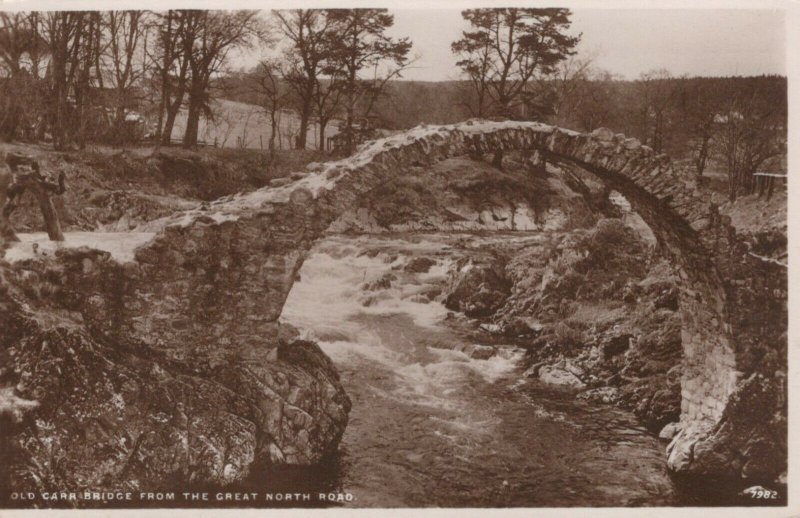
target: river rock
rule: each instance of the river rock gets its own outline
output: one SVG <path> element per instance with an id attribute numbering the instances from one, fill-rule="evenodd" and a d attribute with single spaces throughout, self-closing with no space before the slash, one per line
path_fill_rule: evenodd
<path id="1" fill-rule="evenodd" d="M 545 383 L 576 389 L 581 389 L 585 388 L 585 384 L 574 374 L 568 370 L 552 366 L 544 365 L 539 369 L 538 374 L 540 380 Z"/>
<path id="2" fill-rule="evenodd" d="M 504 261 L 498 256 L 479 258 L 464 258 L 459 260 L 450 274 L 445 291 L 444 305 L 449 309 L 463 312 L 468 316 L 475 318 L 486 317 L 492 314 L 504 303 L 510 292 L 510 285 L 504 275 Z"/>
<path id="3" fill-rule="evenodd" d="M 404 268 L 404 271 L 412 273 L 427 273 L 432 266 L 436 264 L 436 261 L 426 257 L 419 257 L 411 259 Z"/>
<path id="4" fill-rule="evenodd" d="M 467 344 L 456 349 L 459 350 L 471 358 L 481 360 L 486 360 L 494 356 L 497 350 L 492 346 L 475 344 Z"/>
<path id="5" fill-rule="evenodd" d="M 536 320 L 529 318 L 512 317 L 506 320 L 502 327 L 502 332 L 507 335 L 517 337 L 535 337 L 539 335 L 545 327 Z"/>
<path id="6" fill-rule="evenodd" d="M 568 359 L 563 362 L 563 368 L 577 377 L 581 378 L 586 375 L 584 368 L 583 368 L 570 359 Z"/>
<path id="7" fill-rule="evenodd" d="M 659 433 L 659 438 L 666 440 L 671 441 L 676 434 L 680 431 L 681 427 L 680 422 L 672 422 L 665 425 Z"/>
<path id="8" fill-rule="evenodd" d="M 387 289 L 391 287 L 393 281 L 397 280 L 397 276 L 393 274 L 388 272 L 383 275 L 377 279 L 367 282 L 362 285 L 362 290 L 367 291 L 375 291 Z"/>
<path id="9" fill-rule="evenodd" d="M 489 323 L 483 323 L 479 325 L 479 329 L 491 334 L 500 334 L 503 330 L 499 324 Z"/>
<path id="10" fill-rule="evenodd" d="M 596 402 L 601 402 L 607 404 L 612 404 L 616 402 L 618 398 L 618 389 L 615 387 L 599 387 L 594 389 L 591 389 L 581 393 L 578 397 L 579 399 Z"/>
<path id="11" fill-rule="evenodd" d="M 271 179 L 268 184 L 272 187 L 282 187 L 287 185 L 293 182 L 292 178 L 286 177 L 280 177 L 282 178 L 277 178 Z"/>

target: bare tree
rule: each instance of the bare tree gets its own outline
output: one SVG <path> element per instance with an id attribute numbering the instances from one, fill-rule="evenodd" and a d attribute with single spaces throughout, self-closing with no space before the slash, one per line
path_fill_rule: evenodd
<path id="1" fill-rule="evenodd" d="M 278 29 L 290 44 L 283 54 L 286 64 L 283 77 L 294 93 L 298 100 L 299 107 L 300 125 L 295 148 L 306 149 L 307 136 L 310 120 L 313 114 L 319 79 L 330 55 L 330 40 L 329 33 L 331 22 L 323 10 L 301 10 L 273 11 Z"/>
<path id="2" fill-rule="evenodd" d="M 39 67 L 39 58 L 45 45 L 38 33 L 38 13 L 1 12 L 0 17 L 0 69 L 4 78 L 0 91 L 0 134 L 5 141 L 15 139 L 21 126 L 25 133 L 31 126 L 30 121 L 25 121 L 26 117 L 38 103 L 36 96 Z"/>
<path id="3" fill-rule="evenodd" d="M 553 120 L 556 124 L 567 125 L 575 118 L 590 91 L 586 84 L 591 80 L 593 57 L 589 56 L 582 57 L 571 56 L 557 65 L 552 76 L 545 78 L 539 78 L 539 88 L 543 90 L 550 88 L 552 92 L 551 111 Z"/>
<path id="4" fill-rule="evenodd" d="M 77 72 L 72 88 L 74 100 L 73 111 L 74 115 L 73 132 L 73 137 L 79 148 L 84 149 L 90 133 L 97 128 L 96 113 L 92 113 L 93 108 L 101 104 L 102 100 L 93 95 L 94 88 L 104 89 L 104 85 L 100 59 L 106 43 L 102 20 L 102 13 L 98 11 L 85 12 L 82 43 L 77 48 L 78 52 L 74 62 Z"/>
<path id="5" fill-rule="evenodd" d="M 268 147 L 270 153 L 274 153 L 276 146 L 276 140 L 279 136 L 280 111 L 286 107 L 290 93 L 286 84 L 282 82 L 283 73 L 280 62 L 276 60 L 264 59 L 257 66 L 253 75 L 255 89 L 262 98 L 262 106 L 270 120 L 270 137 Z"/>
<path id="6" fill-rule="evenodd" d="M 160 92 L 156 136 L 160 143 L 166 145 L 170 143 L 175 120 L 182 104 L 186 92 L 189 64 L 189 58 L 194 39 L 195 32 L 194 27 L 195 18 L 191 12 L 170 10 L 165 13 L 159 14 L 154 27 L 157 34 L 156 43 L 153 48 L 153 53 L 150 58 L 157 77 Z"/>
<path id="7" fill-rule="evenodd" d="M 488 33 L 479 31 L 469 33 L 465 32 L 462 39 L 452 43 L 451 48 L 453 53 L 463 57 L 456 64 L 460 67 L 467 77 L 470 83 L 474 101 L 462 101 L 461 104 L 465 106 L 474 117 L 482 118 L 488 115 L 490 108 L 489 104 L 491 100 L 489 93 L 489 88 L 492 52 L 492 43 Z"/>
<path id="8" fill-rule="evenodd" d="M 64 149 L 68 139 L 68 126 L 70 119 L 68 96 L 78 73 L 80 49 L 84 38 L 87 13 L 79 12 L 55 11 L 46 13 L 43 20 L 43 35 L 49 47 L 50 60 L 48 68 L 49 86 L 49 100 L 50 122 L 52 130 L 54 146 L 57 149 Z"/>
<path id="9" fill-rule="evenodd" d="M 144 37 L 146 28 L 145 11 L 110 11 L 104 14 L 104 23 L 108 36 L 108 40 L 103 57 L 106 62 L 105 68 L 110 70 L 110 82 L 114 92 L 114 141 L 121 142 L 128 136 L 123 134 L 125 121 L 125 107 L 130 104 L 133 87 L 142 77 L 146 71 L 143 67 L 136 67 L 137 51 L 141 51 L 140 42 Z"/>
<path id="10" fill-rule="evenodd" d="M 202 112 L 209 110 L 211 98 L 210 86 L 212 77 L 223 70 L 231 50 L 250 46 L 256 38 L 263 35 L 263 27 L 257 11 L 243 11 L 203 11 L 199 13 L 199 29 L 190 56 L 189 63 L 191 74 L 189 89 L 187 124 L 183 142 L 184 147 L 196 146 L 197 142 L 199 119 Z"/>
<path id="11" fill-rule="evenodd" d="M 657 152 L 663 151 L 669 137 L 670 119 L 674 105 L 677 91 L 675 81 L 670 72 L 664 68 L 647 72 L 641 75 L 639 85 L 640 89 L 643 131 L 650 146 Z"/>
<path id="12" fill-rule="evenodd" d="M 33 15 L 25 12 L 0 12 L 0 66 L 5 74 L 12 76 L 23 71 L 25 55 L 33 51 L 40 45 Z"/>
<path id="13" fill-rule="evenodd" d="M 331 71 L 331 74 L 325 79 L 317 79 L 315 99 L 315 110 L 319 136 L 318 149 L 325 150 L 325 140 L 326 128 L 330 122 L 340 110 L 344 93 L 344 85 L 342 76 L 336 71 Z"/>
<path id="14" fill-rule="evenodd" d="M 729 198 L 732 202 L 740 195 L 753 193 L 755 188 L 755 179 L 754 175 L 765 162 L 786 152 L 785 130 L 786 126 L 786 113 L 774 103 L 769 102 L 754 93 L 748 96 L 740 96 L 731 100 L 726 110 L 715 118 L 717 128 L 713 140 L 716 149 L 727 165 L 729 194 Z"/>
<path id="15" fill-rule="evenodd" d="M 702 176 L 712 154 L 712 140 L 715 129 L 715 120 L 720 107 L 720 97 L 709 84 L 704 81 L 693 81 L 683 76 L 677 86 L 676 106 L 680 119 L 680 126 L 686 134 L 688 149 L 698 176 Z"/>
<path id="16" fill-rule="evenodd" d="M 355 143 L 353 131 L 357 116 L 367 121 L 377 99 L 384 92 L 385 86 L 389 80 L 400 76 L 409 63 L 408 55 L 412 45 L 408 38 L 393 39 L 386 32 L 394 25 L 394 17 L 385 9 L 335 9 L 327 11 L 327 16 L 333 23 L 335 37 L 329 37 L 330 41 L 332 69 L 341 72 L 345 118 L 343 130 L 348 154 L 353 151 Z M 363 70 L 372 70 L 372 80 L 366 80 L 360 76 Z M 381 73 L 381 67 L 386 70 Z"/>

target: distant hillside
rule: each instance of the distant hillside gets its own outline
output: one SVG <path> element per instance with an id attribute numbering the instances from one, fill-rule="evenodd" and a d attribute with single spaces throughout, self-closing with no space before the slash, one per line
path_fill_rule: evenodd
<path id="1" fill-rule="evenodd" d="M 722 109 L 732 98 L 756 95 L 769 100 L 774 110 L 785 114 L 787 107 L 787 79 L 781 76 L 757 76 L 753 77 L 705 77 L 658 79 L 651 82 L 647 88 L 642 81 L 622 80 L 584 81 L 574 94 L 584 98 L 570 100 L 575 108 L 567 114 L 565 109 L 557 115 L 544 106 L 551 106 L 557 87 L 555 83 L 538 83 L 537 104 L 532 104 L 527 117 L 582 131 L 590 131 L 598 127 L 609 127 L 615 131 L 647 141 L 650 122 L 643 107 L 647 97 L 655 92 L 659 95 L 669 92 L 669 108 L 666 112 L 664 150 L 678 157 L 685 155 L 694 129 L 698 109 Z M 387 84 L 386 93 L 378 102 L 374 111 L 376 125 L 390 129 L 406 129 L 422 124 L 447 124 L 467 119 L 472 116 L 469 106 L 473 93 L 467 81 L 428 82 L 396 80 Z M 218 82 L 221 96 L 232 100 L 254 104 L 260 103 L 259 96 L 246 86 L 245 73 L 226 77 Z"/>
<path id="2" fill-rule="evenodd" d="M 269 116 L 262 107 L 252 103 L 240 102 L 223 98 L 212 102 L 213 119 L 201 118 L 199 128 L 199 138 L 207 144 L 225 148 L 268 149 L 271 132 L 271 125 Z M 277 149 L 292 149 L 295 137 L 299 134 L 299 118 L 296 113 L 290 110 L 282 110 L 279 114 L 278 130 L 275 144 Z M 178 114 L 172 134 L 173 139 L 179 140 L 185 132 L 187 113 L 185 109 Z M 309 149 L 318 149 L 319 145 L 318 125 L 311 124 L 308 131 L 307 144 Z M 326 128 L 326 138 L 338 133 L 338 121 L 331 121 Z"/>

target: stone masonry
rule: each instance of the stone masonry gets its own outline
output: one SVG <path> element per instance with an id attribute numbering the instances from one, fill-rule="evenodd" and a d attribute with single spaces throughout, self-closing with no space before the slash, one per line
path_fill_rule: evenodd
<path id="1" fill-rule="evenodd" d="M 129 335 L 176 362 L 199 355 L 205 358 L 219 350 L 219 343 L 254 344 L 272 330 L 309 248 L 328 226 L 364 194 L 413 166 L 424 166 L 452 156 L 476 156 L 500 151 L 535 150 L 551 160 L 566 161 L 583 168 L 626 197 L 651 228 L 674 263 L 681 280 L 680 308 L 682 319 L 683 365 L 681 431 L 668 447 L 668 466 L 676 472 L 730 475 L 743 467 L 731 439 L 745 423 L 736 419 L 741 399 L 734 396 L 752 388 L 753 367 L 742 360 L 746 355 L 733 339 L 730 312 L 730 290 L 720 273 L 720 264 L 739 260 L 729 254 L 738 240 L 731 226 L 707 198 L 699 194 L 693 175 L 674 168 L 668 158 L 635 140 L 602 128 L 588 135 L 534 122 L 494 122 L 475 120 L 448 126 L 425 126 L 363 145 L 355 155 L 337 162 L 310 165 L 305 173 L 292 175 L 293 181 L 241 195 L 224 197 L 199 209 L 180 213 L 148 224 L 155 237 L 135 252 L 135 273 L 119 294 L 119 304 L 86 312 L 88 321 L 102 334 L 123 341 Z M 772 408 L 775 397 L 767 390 L 758 404 Z M 147 311 L 158 300 L 159 312 Z"/>
<path id="2" fill-rule="evenodd" d="M 363 145 L 353 157 L 322 165 L 313 163 L 304 175 L 295 175 L 295 181 L 244 195 L 218 200 L 206 209 L 155 222 L 152 229 L 160 232 L 154 243 L 140 250 L 137 257 L 168 280 L 177 264 L 162 253 L 165 247 L 182 254 L 208 239 L 235 239 L 245 233 L 253 234 L 243 241 L 264 251 L 262 262 L 249 267 L 257 283 L 250 277 L 226 283 L 218 300 L 220 304 L 237 304 L 237 294 L 248 290 L 262 292 L 271 317 L 277 318 L 307 249 L 329 224 L 362 195 L 399 174 L 408 166 L 424 166 L 452 156 L 485 154 L 507 150 L 537 150 L 549 159 L 569 161 L 593 173 L 612 188 L 623 194 L 648 223 L 673 260 L 682 282 L 681 297 L 682 333 L 684 351 L 682 429 L 669 448 L 669 467 L 677 472 L 691 472 L 698 463 L 693 446 L 708 437 L 720 423 L 731 396 L 749 372 L 738 365 L 739 352 L 731 338 L 726 289 L 717 266 L 718 259 L 727 255 L 736 238 L 732 227 L 709 200 L 699 194 L 694 177 L 673 167 L 669 158 L 632 139 L 606 129 L 584 134 L 532 122 L 469 121 L 451 126 L 425 126 Z M 227 322 L 223 334 L 236 333 L 237 325 L 252 329 L 252 322 Z M 236 260 L 237 246 L 232 240 L 229 257 L 219 258 L 222 265 Z M 144 318 L 140 325 L 149 326 L 157 336 L 159 323 Z M 192 315 L 190 306 L 182 310 Z"/>

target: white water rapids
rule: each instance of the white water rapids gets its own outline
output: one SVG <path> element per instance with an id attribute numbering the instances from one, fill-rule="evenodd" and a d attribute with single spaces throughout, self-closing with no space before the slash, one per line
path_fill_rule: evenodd
<path id="1" fill-rule="evenodd" d="M 344 435 L 336 468 L 327 474 L 329 487 L 353 493 L 356 506 L 463 506 L 666 505 L 674 501 L 674 490 L 664 468 L 664 445 L 644 431 L 630 414 L 611 407 L 598 407 L 576 402 L 574 396 L 523 378 L 517 366 L 522 350 L 503 346 L 488 360 L 473 359 L 455 348 L 464 347 L 468 334 L 459 330 L 459 319 L 446 319 L 449 311 L 431 294 L 440 289 L 456 252 L 451 243 L 463 236 L 441 235 L 330 237 L 318 243 L 308 256 L 284 307 L 281 320 L 299 328 L 310 339 L 316 340 L 337 366 L 345 388 L 353 402 L 349 425 Z M 430 257 L 437 262 L 425 273 L 406 272 L 403 267 L 414 257 Z M 390 282 L 374 283 L 388 274 Z"/>

